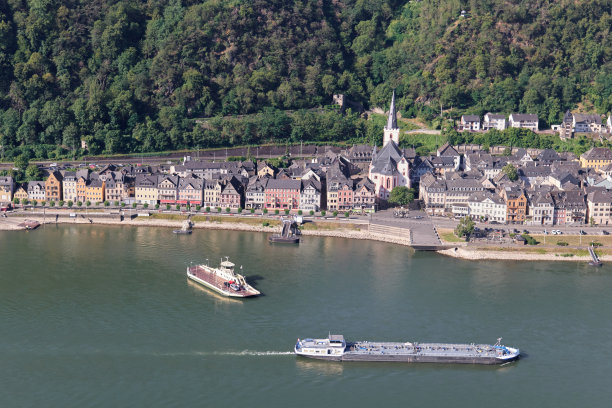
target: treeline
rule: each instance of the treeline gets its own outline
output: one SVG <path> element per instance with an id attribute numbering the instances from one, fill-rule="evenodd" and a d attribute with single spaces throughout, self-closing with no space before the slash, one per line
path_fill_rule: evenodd
<path id="1" fill-rule="evenodd" d="M 0 155 L 11 158 L 21 153 L 21 146 L 33 147 L 36 157 L 59 157 L 80 153 L 81 140 L 86 142 L 90 153 L 144 152 L 286 139 L 368 140 L 368 125 L 357 118 L 331 120 L 331 113 L 310 113 L 310 109 L 329 104 L 333 93 L 342 93 L 366 106 L 388 106 L 391 89 L 397 88 L 398 105 L 405 117 L 420 115 L 433 122 L 438 111 L 453 108 L 453 114 L 520 111 L 539 114 L 544 126 L 560 121 L 563 111 L 577 106 L 604 114 L 612 109 L 611 22 L 609 1 L 497 0 L 384 0 L 378 1 L 356 0 L 151 0 L 143 3 L 125 0 L 0 0 Z M 244 125 L 228 119 L 194 119 L 255 113 Z M 272 116 L 282 129 L 270 129 L 265 121 Z M 283 117 L 281 110 L 305 111 Z M 460 18 L 461 9 L 469 13 Z"/>

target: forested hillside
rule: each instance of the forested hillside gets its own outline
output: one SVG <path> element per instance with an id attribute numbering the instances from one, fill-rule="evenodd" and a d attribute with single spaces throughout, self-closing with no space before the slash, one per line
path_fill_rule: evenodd
<path id="1" fill-rule="evenodd" d="M 518 111 L 539 113 L 545 125 L 559 121 L 564 111 L 578 106 L 604 114 L 612 109 L 611 17 L 609 0 L 582 1 L 522 0 L 426 0 L 422 1 L 378 0 L 148 0 L 0 0 L 0 142 L 3 156 L 59 157 L 77 151 L 83 138 L 92 153 L 160 150 L 279 140 L 367 139 L 369 126 L 356 116 L 342 117 L 333 111 L 320 115 L 304 110 L 329 104 L 333 93 L 343 93 L 367 106 L 387 106 L 392 88 L 397 88 L 399 107 L 406 116 L 431 116 L 442 108 L 455 114 Z M 257 113 L 234 130 L 196 124 L 194 118 Z M 288 109 L 299 110 L 291 116 L 281 111 Z"/>

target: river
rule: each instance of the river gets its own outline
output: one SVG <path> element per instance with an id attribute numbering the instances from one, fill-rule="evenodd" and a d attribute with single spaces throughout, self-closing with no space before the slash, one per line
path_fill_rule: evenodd
<path id="1" fill-rule="evenodd" d="M 271 246 L 263 233 L 197 230 L 190 236 L 176 236 L 164 228 L 60 225 L 43 227 L 33 232 L 0 232 L 0 407 L 105 407 L 114 406 L 181 407 L 191 406 L 306 407 L 422 406 L 427 407 L 529 406 L 548 407 L 608 407 L 612 398 L 609 373 L 612 366 L 612 270 L 607 266 L 597 269 L 577 262 L 531 263 L 492 261 L 474 263 L 427 253 L 416 253 L 405 247 L 385 243 L 334 238 L 305 237 L 299 246 Z M 295 357 L 291 352 L 297 337 L 325 337 L 329 332 L 343 334 L 349 340 L 492 343 L 502 335 L 506 345 L 521 348 L 524 358 L 502 367 L 382 363 L 343 363 L 312 361 Z M 187 281 L 184 271 L 191 261 L 217 264 L 223 256 L 244 267 L 243 272 L 264 295 L 243 301 L 224 299 Z"/>

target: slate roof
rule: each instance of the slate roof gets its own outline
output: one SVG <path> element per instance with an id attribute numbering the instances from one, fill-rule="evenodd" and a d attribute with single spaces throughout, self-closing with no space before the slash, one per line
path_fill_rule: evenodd
<path id="1" fill-rule="evenodd" d="M 461 120 L 463 123 L 472 122 L 480 122 L 480 117 L 477 115 L 462 115 Z"/>
<path id="2" fill-rule="evenodd" d="M 580 157 L 582 157 L 588 160 L 612 160 L 612 150 L 611 150 L 607 148 L 600 147 L 602 148 L 592 148 L 586 152 Z"/>
<path id="3" fill-rule="evenodd" d="M 384 175 L 392 175 L 397 168 L 397 163 L 402 159 L 402 152 L 394 141 L 391 140 L 377 153 L 373 156 L 372 163 L 372 172 Z"/>
<path id="4" fill-rule="evenodd" d="M 538 121 L 538 115 L 534 114 L 525 114 L 513 113 L 509 116 L 511 116 L 513 121 L 519 122 L 528 121 Z"/>
<path id="5" fill-rule="evenodd" d="M 485 120 L 488 116 L 489 121 L 496 120 L 505 120 L 506 118 L 506 116 L 501 114 L 495 114 L 488 112 L 485 116 Z"/>
<path id="6" fill-rule="evenodd" d="M 299 190 L 301 186 L 301 180 L 285 179 L 269 179 L 267 184 L 266 189 L 280 189 L 295 190 Z"/>

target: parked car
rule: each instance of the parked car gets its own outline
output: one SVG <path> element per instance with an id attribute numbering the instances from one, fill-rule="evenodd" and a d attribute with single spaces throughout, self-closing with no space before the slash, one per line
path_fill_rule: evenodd
<path id="1" fill-rule="evenodd" d="M 586 235 L 586 232 L 584 230 L 580 230 L 579 233 L 581 235 Z"/>
<path id="2" fill-rule="evenodd" d="M 603 230 L 602 231 L 602 235 L 609 235 L 609 233 L 607 231 Z"/>

